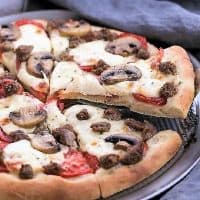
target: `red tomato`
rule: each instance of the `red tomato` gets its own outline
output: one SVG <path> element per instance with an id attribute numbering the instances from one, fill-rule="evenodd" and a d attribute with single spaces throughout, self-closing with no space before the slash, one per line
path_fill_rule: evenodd
<path id="1" fill-rule="evenodd" d="M 36 26 L 42 29 L 44 29 L 44 28 L 43 24 L 34 20 L 28 19 L 22 19 L 17 21 L 16 20 L 15 25 L 19 27 L 19 26 L 28 25 L 26 24 L 31 24 Z"/>
<path id="2" fill-rule="evenodd" d="M 154 105 L 161 106 L 166 104 L 167 103 L 167 99 L 166 99 L 162 97 L 147 97 L 141 94 L 135 93 L 134 92 L 133 96 L 135 99 L 141 102 L 148 103 Z"/>
<path id="3" fill-rule="evenodd" d="M 132 37 L 138 40 L 143 48 L 146 49 L 147 47 L 147 41 L 145 37 L 135 34 L 131 33 L 127 33 L 126 32 L 122 33 L 118 36 L 121 37 Z"/>
<path id="4" fill-rule="evenodd" d="M 0 81 L 0 98 L 6 97 L 11 95 L 15 93 L 16 94 L 20 94 L 24 92 L 22 91 L 24 91 L 22 86 L 16 81 L 12 79 L 6 78 L 2 79 Z M 14 93 L 10 92 L 10 94 L 7 93 L 9 92 L 5 90 L 8 89 L 12 87 L 12 85 L 16 85 L 17 87 L 17 91 L 14 91 Z"/>
<path id="5" fill-rule="evenodd" d="M 83 155 L 83 153 L 76 150 L 70 150 L 69 152 L 65 154 L 65 160 L 63 164 L 62 165 L 62 171 L 60 175 L 65 178 L 78 176 L 90 173 L 93 173 L 93 170 L 87 162 L 87 160 Z"/>
<path id="6" fill-rule="evenodd" d="M 80 66 L 80 67 L 82 70 L 87 72 L 91 72 L 93 68 L 93 66 L 87 65 L 89 66 L 85 65 L 87 66 Z"/>
<path id="7" fill-rule="evenodd" d="M 98 169 L 100 165 L 98 160 L 97 157 L 86 152 L 83 153 L 83 154 L 85 158 L 87 161 L 87 162 L 89 165 L 93 170 L 94 173 L 97 169 Z"/>
<path id="8" fill-rule="evenodd" d="M 30 89 L 29 87 L 29 92 L 35 97 L 36 97 L 43 102 L 45 102 L 47 97 L 47 94 L 45 93 L 40 92 L 35 90 L 31 87 Z"/>

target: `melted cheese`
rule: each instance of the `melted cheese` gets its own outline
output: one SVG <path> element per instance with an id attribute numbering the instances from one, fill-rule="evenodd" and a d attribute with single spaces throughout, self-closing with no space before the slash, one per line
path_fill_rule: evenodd
<path id="1" fill-rule="evenodd" d="M 126 128 L 123 120 L 117 121 L 113 121 L 103 118 L 103 109 L 92 106 L 86 105 L 74 105 L 65 111 L 64 115 L 65 113 L 66 118 L 73 127 L 76 132 L 77 132 L 79 141 L 80 141 L 80 146 L 83 151 L 87 151 L 90 153 L 99 157 L 106 154 L 115 153 L 119 153 L 119 151 L 114 149 L 112 143 L 106 142 L 104 140 L 105 137 L 109 135 L 122 133 L 120 134 L 125 134 L 125 133 L 134 135 L 136 137 L 141 137 L 138 133 L 130 131 L 130 129 Z M 94 122 L 108 122 L 112 125 L 109 131 L 102 134 L 94 132 L 90 127 L 92 123 L 96 123 Z M 78 120 L 76 116 L 76 114 L 82 110 L 83 109 L 87 109 L 88 112 L 90 116 L 91 117 L 87 120 Z"/>
<path id="2" fill-rule="evenodd" d="M 115 55 L 107 52 L 106 50 L 105 52 L 105 47 L 107 43 L 108 42 L 101 40 L 97 40 L 99 41 L 94 41 L 86 43 L 81 44 L 77 47 L 75 48 L 70 50 L 70 55 L 73 55 L 75 61 L 81 65 L 83 66 L 87 65 L 91 65 L 96 64 L 97 61 L 101 59 L 106 63 L 111 66 L 123 64 L 128 63 L 126 62 L 130 61 L 134 59 L 131 57 L 123 57 L 119 55 Z"/>
<path id="3" fill-rule="evenodd" d="M 64 150 L 54 154 L 46 154 L 39 151 L 33 148 L 28 140 L 20 140 L 20 141 L 13 143 L 10 144 L 5 147 L 3 151 L 4 162 L 7 167 L 11 172 L 14 171 L 18 171 L 21 167 L 22 164 L 30 164 L 32 167 L 34 172 L 39 172 L 43 170 L 43 166 L 48 164 L 52 161 L 56 162 L 61 164 L 64 160 L 64 153 L 68 151 L 65 148 Z"/>
<path id="4" fill-rule="evenodd" d="M 51 41 L 53 52 L 55 56 L 59 56 L 62 52 L 66 51 L 66 50 L 69 46 L 69 39 L 66 37 L 60 35 L 58 30 L 53 30 L 50 34 Z"/>
<path id="5" fill-rule="evenodd" d="M 16 48 L 21 45 L 31 45 L 34 47 L 32 52 L 51 52 L 51 44 L 49 39 L 47 36 L 47 35 L 43 29 L 39 28 L 36 26 L 29 24 L 21 26 L 20 27 L 21 37 L 13 43 L 15 48 Z"/>

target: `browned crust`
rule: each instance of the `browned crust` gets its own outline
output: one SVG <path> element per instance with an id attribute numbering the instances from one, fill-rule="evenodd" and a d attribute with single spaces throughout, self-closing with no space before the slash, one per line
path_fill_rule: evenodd
<path id="1" fill-rule="evenodd" d="M 0 199 L 3 200 L 81 200 L 91 200 L 96 199 L 100 197 L 100 193 L 99 186 L 94 175 L 92 174 L 70 179 L 65 179 L 61 177 L 42 174 L 33 179 L 29 180 L 21 180 L 16 177 L 15 176 L 3 173 L 4 174 L 0 174 Z"/>
<path id="2" fill-rule="evenodd" d="M 177 72 L 180 79 L 182 81 L 180 85 L 178 85 L 178 93 L 174 97 L 168 98 L 167 103 L 163 106 L 158 106 L 146 103 L 140 102 L 134 99 L 133 96 L 128 95 L 126 96 L 120 96 L 114 95 L 108 96 L 92 95 L 82 94 L 77 92 L 73 92 L 65 90 L 60 91 L 59 94 L 60 98 L 73 99 L 85 99 L 91 101 L 109 104 L 112 105 L 122 105 L 128 107 L 133 111 L 145 114 L 164 117 L 169 117 L 184 118 L 186 117 L 191 104 L 194 97 L 194 73 L 192 64 L 185 50 L 178 46 L 173 46 L 164 50 L 164 61 L 169 61 L 174 62 L 177 68 Z"/>
<path id="3" fill-rule="evenodd" d="M 160 132 L 148 141 L 148 150 L 146 154 L 142 160 L 138 163 L 134 165 L 128 166 L 121 166 L 113 168 L 109 170 L 105 170 L 101 169 L 97 172 L 96 176 L 98 181 L 100 185 L 101 193 L 102 197 L 107 197 L 113 194 L 121 191 L 135 185 L 140 182 L 154 173 L 167 163 L 175 154 L 178 150 L 182 143 L 180 136 L 176 132 L 169 130 Z"/>

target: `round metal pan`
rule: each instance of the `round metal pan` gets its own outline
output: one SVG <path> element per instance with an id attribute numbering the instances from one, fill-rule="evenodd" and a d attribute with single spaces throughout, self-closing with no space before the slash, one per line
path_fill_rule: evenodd
<path id="1" fill-rule="evenodd" d="M 144 185 L 140 185 L 124 191 L 117 194 L 107 199 L 131 200 L 145 200 L 150 199 L 156 196 L 165 191 L 174 185 L 186 176 L 190 172 L 200 159 L 200 134 L 197 134 L 200 130 L 200 126 L 199 123 L 196 129 L 196 135 L 197 141 L 189 145 L 189 147 L 180 149 L 178 154 L 175 159 L 172 160 L 170 165 L 163 171 L 161 170 L 150 178 Z M 78 16 L 74 13 L 68 11 L 62 10 L 48 10 L 44 11 L 39 11 L 29 12 L 8 16 L 0 18 L 0 24 L 5 24 L 14 21 L 18 19 L 27 18 L 35 18 L 54 19 L 58 19 L 77 18 Z M 200 114 L 199 108 L 200 96 L 195 98 L 195 110 L 196 114 Z M 200 68 L 200 64 L 191 54 L 190 56 L 192 61 L 195 68 Z"/>

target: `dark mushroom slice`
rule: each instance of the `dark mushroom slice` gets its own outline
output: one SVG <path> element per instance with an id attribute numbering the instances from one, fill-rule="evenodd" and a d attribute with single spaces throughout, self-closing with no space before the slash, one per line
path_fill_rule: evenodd
<path id="1" fill-rule="evenodd" d="M 95 132 L 101 132 L 99 133 L 108 132 L 110 130 L 111 126 L 111 124 L 107 122 L 95 122 L 97 123 L 93 123 L 90 127 Z"/>
<path id="2" fill-rule="evenodd" d="M 139 142 L 135 145 L 128 147 L 127 151 L 120 157 L 120 162 L 125 165 L 135 164 L 141 160 L 143 156 L 144 143 L 140 141 L 141 142 Z"/>
<path id="3" fill-rule="evenodd" d="M 110 42 L 106 45 L 105 50 L 110 53 L 120 55 L 126 57 L 124 56 L 129 56 L 129 55 L 137 53 L 141 45 L 140 44 L 137 40 L 132 37 L 123 37 L 116 39 Z"/>
<path id="4" fill-rule="evenodd" d="M 104 139 L 106 142 L 110 142 L 115 144 L 121 141 L 124 141 L 131 145 L 135 145 L 139 143 L 141 141 L 135 137 L 131 135 L 123 134 L 112 134 L 114 135 L 110 135 L 104 138 Z"/>
<path id="5" fill-rule="evenodd" d="M 17 47 L 16 52 L 17 59 L 22 62 L 27 60 L 30 56 L 31 53 L 33 49 L 33 46 L 31 45 L 19 45 L 21 46 Z"/>
<path id="6" fill-rule="evenodd" d="M 43 166 L 44 172 L 45 174 L 52 175 L 59 175 L 62 169 L 60 165 L 54 162 L 51 162 L 47 165 Z"/>
<path id="7" fill-rule="evenodd" d="M 119 155 L 115 154 L 106 154 L 108 155 L 104 155 L 99 158 L 100 164 L 101 167 L 105 169 L 108 169 L 113 167 L 119 163 L 119 157 L 120 159 Z"/>
<path id="8" fill-rule="evenodd" d="M 159 69 L 162 73 L 167 74 L 175 75 L 177 73 L 176 66 L 175 64 L 169 61 L 165 62 L 163 62 L 159 64 Z"/>
<path id="9" fill-rule="evenodd" d="M 129 81 L 135 81 L 141 78 L 142 74 L 140 69 L 133 65 L 129 65 L 131 64 L 123 66 L 117 67 L 116 67 L 107 70 L 102 73 L 101 73 L 100 77 L 100 81 L 105 84 L 108 85 L 115 84 L 120 82 Z"/>
<path id="10" fill-rule="evenodd" d="M 20 169 L 19 172 L 19 177 L 22 179 L 32 179 L 34 175 L 33 172 L 33 170 L 30 164 L 23 164 Z"/>
<path id="11" fill-rule="evenodd" d="M 37 150 L 47 154 L 52 154 L 58 152 L 60 150 L 60 146 L 52 135 L 50 134 L 48 129 L 44 130 L 39 132 L 31 138 L 31 144 L 33 148 L 37 149 Z"/>
<path id="12" fill-rule="evenodd" d="M 13 41 L 17 40 L 20 36 L 21 35 L 20 30 L 16 27 L 12 26 L 8 26 L 4 27 L 4 26 L 2 27 L 1 25 L 0 32 L 0 39 L 1 43 L 3 41 Z"/>
<path id="13" fill-rule="evenodd" d="M 10 112 L 9 117 L 12 122 L 16 125 L 27 128 L 28 127 L 32 127 L 46 120 L 47 114 L 45 110 L 36 106 L 29 106 L 31 107 L 27 107 L 19 109 L 19 111 Z"/>
<path id="14" fill-rule="evenodd" d="M 118 109 L 111 107 L 104 110 L 104 112 L 103 117 L 109 120 L 113 120 L 117 121 L 121 120 L 121 114 Z"/>
<path id="15" fill-rule="evenodd" d="M 82 109 L 81 111 L 76 114 L 77 119 L 82 120 L 87 120 L 91 117 L 90 116 L 88 112 L 87 109 Z"/>
<path id="16" fill-rule="evenodd" d="M 52 131 L 52 135 L 55 137 L 58 142 L 64 145 L 66 145 L 70 147 L 77 147 L 76 140 L 76 135 L 73 129 L 70 125 L 66 124 L 68 125 L 63 126 L 59 128 L 57 128 Z"/>
<path id="17" fill-rule="evenodd" d="M 87 34 L 91 31 L 91 27 L 90 24 L 82 20 L 68 20 L 68 21 L 60 25 L 59 25 L 58 29 L 61 35 L 64 36 L 83 36 Z"/>
<path id="18" fill-rule="evenodd" d="M 177 93 L 178 92 L 177 87 L 173 82 L 166 82 L 160 89 L 159 93 L 160 97 L 167 98 L 175 96 Z"/>
<path id="19" fill-rule="evenodd" d="M 28 136 L 29 135 L 20 130 L 17 130 L 12 132 L 8 135 L 12 138 L 13 143 L 14 142 L 21 140 L 25 140 L 23 139 L 27 140 L 30 140 L 30 137 Z"/>
<path id="20" fill-rule="evenodd" d="M 46 52 L 38 52 L 40 53 L 36 53 L 32 54 L 28 60 L 27 65 L 27 69 L 29 73 L 37 77 L 42 78 L 45 73 L 48 77 L 49 76 L 53 68 L 54 64 L 54 58 L 50 53 Z"/>

